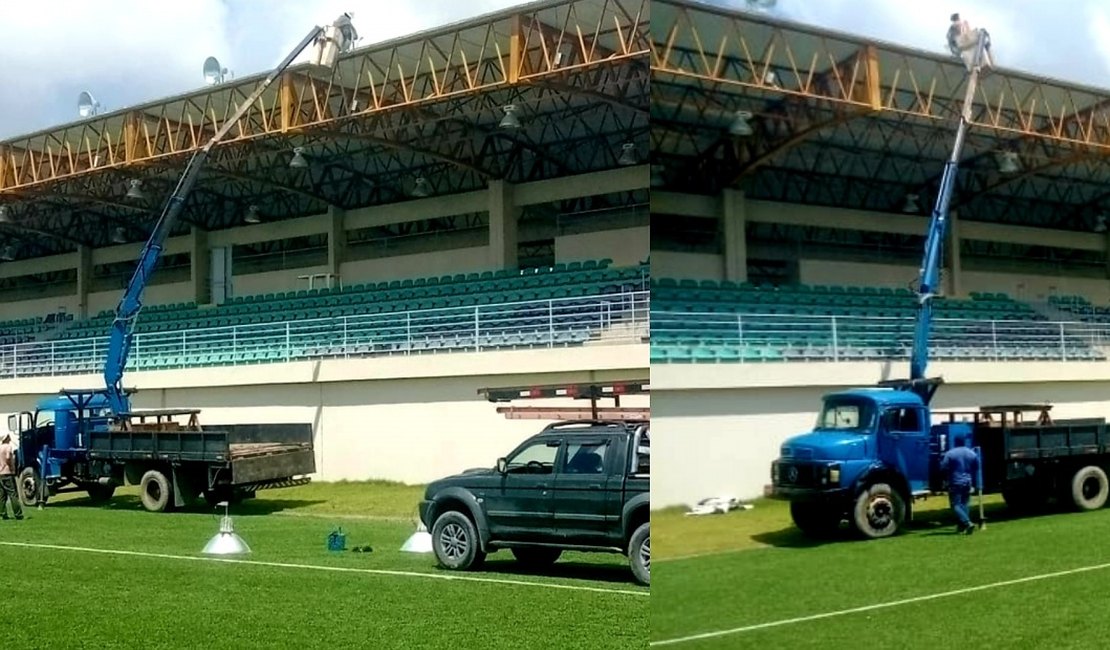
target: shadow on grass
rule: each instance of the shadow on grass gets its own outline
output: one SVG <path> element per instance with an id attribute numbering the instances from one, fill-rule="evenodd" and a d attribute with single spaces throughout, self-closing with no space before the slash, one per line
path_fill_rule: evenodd
<path id="1" fill-rule="evenodd" d="M 505 559 L 492 559 L 497 556 L 491 556 L 483 566 L 483 572 L 508 576 L 522 576 L 552 578 L 561 578 L 621 584 L 637 585 L 628 564 L 599 564 L 584 562 L 560 561 L 548 567 L 540 568 L 530 568 L 512 559 L 508 554 Z"/>
<path id="2" fill-rule="evenodd" d="M 838 530 L 824 538 L 813 538 L 807 536 L 794 526 L 755 534 L 751 536 L 751 540 L 767 545 L 782 548 L 808 548 L 830 544 L 857 541 L 861 540 L 860 536 L 844 521 Z M 915 513 L 914 518 L 903 530 L 902 535 L 955 535 L 956 518 L 950 509 L 943 508 L 934 508 Z M 1038 509 L 1029 511 L 1016 511 L 1002 503 L 984 504 L 983 513 L 988 525 L 993 522 L 1000 522 L 1044 516 L 1066 512 L 1064 507 L 1050 504 Z M 971 510 L 971 518 L 974 523 L 979 524 L 979 508 L 973 503 Z"/>
<path id="3" fill-rule="evenodd" d="M 282 511 L 308 507 L 324 503 L 322 499 L 311 500 L 303 499 L 249 499 L 237 504 L 233 504 L 231 509 L 236 516 L 266 515 Z M 106 503 L 97 503 L 88 498 L 70 498 L 62 500 L 52 500 L 47 503 L 47 508 L 96 508 L 115 511 L 144 510 L 138 495 L 127 494 L 116 496 Z M 207 514 L 223 509 L 208 505 L 202 500 L 174 510 L 174 512 L 201 514 Z"/>

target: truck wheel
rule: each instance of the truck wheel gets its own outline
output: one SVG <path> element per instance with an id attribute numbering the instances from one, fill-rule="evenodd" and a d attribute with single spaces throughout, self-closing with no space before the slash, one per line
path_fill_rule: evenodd
<path id="1" fill-rule="evenodd" d="M 823 539 L 831 537 L 838 531 L 840 523 L 843 518 L 841 512 L 816 503 L 792 502 L 790 506 L 791 517 L 795 524 L 806 536 L 819 539 Z"/>
<path id="2" fill-rule="evenodd" d="M 19 473 L 17 483 L 17 490 L 22 504 L 26 507 L 32 507 L 37 506 L 39 485 L 39 476 L 37 471 L 32 467 L 26 467 Z"/>
<path id="3" fill-rule="evenodd" d="M 140 484 L 140 495 L 142 504 L 145 509 L 152 512 L 165 512 L 171 510 L 173 506 L 172 484 L 165 474 L 157 470 L 149 470 L 142 477 Z"/>
<path id="4" fill-rule="evenodd" d="M 101 504 L 110 500 L 114 496 L 115 485 L 110 485 L 92 484 L 87 487 L 87 492 L 91 501 L 95 503 Z"/>
<path id="5" fill-rule="evenodd" d="M 1110 494 L 1110 483 L 1105 472 L 1099 466 L 1087 466 L 1076 472 L 1071 482 L 1071 495 L 1075 507 L 1080 510 L 1095 510 L 1101 508 L 1105 505 Z"/>
<path id="6" fill-rule="evenodd" d="M 905 515 L 905 506 L 902 497 L 887 484 L 877 483 L 862 491 L 856 499 L 853 515 L 853 522 L 859 533 L 865 537 L 872 539 L 887 537 L 896 533 L 903 523 Z"/>
<path id="7" fill-rule="evenodd" d="M 629 541 L 628 554 L 631 569 L 637 582 L 643 585 L 650 585 L 650 521 L 639 526 L 634 532 Z"/>
<path id="8" fill-rule="evenodd" d="M 517 547 L 511 549 L 512 553 L 518 562 L 531 568 L 541 568 L 548 567 L 556 562 L 562 554 L 562 549 L 543 547 Z"/>
<path id="9" fill-rule="evenodd" d="M 433 549 L 439 565 L 444 568 L 454 570 L 469 570 L 479 568 L 487 555 L 481 551 L 478 533 L 474 523 L 465 515 L 457 511 L 446 511 L 437 518 L 432 528 Z"/>

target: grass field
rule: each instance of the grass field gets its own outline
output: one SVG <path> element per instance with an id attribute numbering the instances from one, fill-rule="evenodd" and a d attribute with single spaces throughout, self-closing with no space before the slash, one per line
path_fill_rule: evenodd
<path id="1" fill-rule="evenodd" d="M 987 498 L 987 527 L 972 536 L 957 536 L 944 499 L 930 499 L 908 532 L 886 540 L 857 542 L 845 531 L 843 538 L 821 544 L 807 540 L 792 527 L 786 503 L 759 500 L 753 510 L 706 517 L 685 517 L 676 510 L 653 513 L 655 544 L 651 628 L 651 646 L 697 649 L 720 648 L 927 648 L 961 646 L 981 648 L 1090 648 L 1107 646 L 1104 593 L 1110 590 L 1110 510 L 1011 518 L 999 500 Z M 724 631 L 708 638 L 690 638 Z"/>
<path id="2" fill-rule="evenodd" d="M 218 527 L 218 517 L 207 506 L 170 514 L 145 513 L 133 492 L 121 491 L 109 506 L 96 507 L 83 498 L 58 496 L 43 510 L 30 510 L 24 522 L 0 522 L 0 618 L 6 647 L 239 648 L 287 647 L 400 648 L 642 647 L 647 643 L 648 590 L 635 585 L 622 555 L 567 554 L 545 575 L 525 574 L 506 551 L 492 554 L 483 572 L 447 572 L 436 569 L 434 556 L 400 553 L 400 545 L 413 531 L 414 508 L 422 494 L 422 488 L 378 483 L 336 483 L 266 491 L 232 511 L 236 529 L 252 548 L 251 563 L 226 563 L 201 560 L 200 549 Z M 371 544 L 373 553 L 328 553 L 325 538 L 336 524 L 346 531 L 348 547 Z M 150 554 L 97 553 L 93 549 Z"/>

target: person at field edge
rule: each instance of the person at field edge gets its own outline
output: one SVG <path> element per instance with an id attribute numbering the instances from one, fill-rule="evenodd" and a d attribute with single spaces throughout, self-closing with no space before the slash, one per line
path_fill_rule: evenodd
<path id="1" fill-rule="evenodd" d="M 21 504 L 16 489 L 15 470 L 16 466 L 14 449 L 11 443 L 11 436 L 6 433 L 0 441 L 0 519 L 9 520 L 7 502 L 10 498 L 12 505 L 12 512 L 16 520 L 23 520 L 23 514 Z"/>
<path id="2" fill-rule="evenodd" d="M 979 460 L 975 452 L 966 446 L 966 439 L 964 434 L 957 434 L 954 438 L 954 446 L 945 453 L 941 461 L 941 468 L 947 478 L 950 505 L 958 520 L 957 533 L 973 534 L 975 527 L 971 522 L 968 511 L 971 487 L 978 472 Z"/>

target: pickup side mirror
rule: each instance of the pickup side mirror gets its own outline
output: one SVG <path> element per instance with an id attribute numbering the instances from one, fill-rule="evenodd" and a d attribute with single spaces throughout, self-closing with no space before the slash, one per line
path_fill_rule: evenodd
<path id="1" fill-rule="evenodd" d="M 497 459 L 496 464 L 496 469 L 498 473 L 503 474 L 507 474 L 507 460 L 503 457 Z"/>

